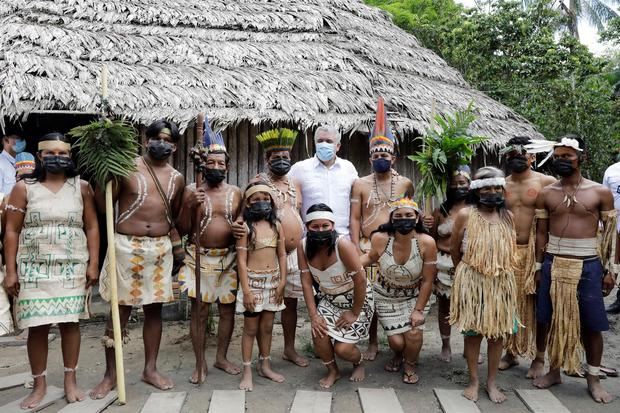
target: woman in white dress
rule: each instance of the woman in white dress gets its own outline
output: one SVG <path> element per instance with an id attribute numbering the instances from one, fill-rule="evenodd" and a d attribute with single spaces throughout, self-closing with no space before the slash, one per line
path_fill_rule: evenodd
<path id="1" fill-rule="evenodd" d="M 71 145 L 61 133 L 51 133 L 42 137 L 38 144 L 36 168 L 33 174 L 17 183 L 10 196 L 6 208 L 7 219 L 5 241 L 6 275 L 4 283 L 8 293 L 16 297 L 17 321 L 19 328 L 29 328 L 27 348 L 34 384 L 33 392 L 21 402 L 22 409 L 32 409 L 39 405 L 46 392 L 46 371 L 48 351 L 48 334 L 51 324 L 58 324 L 61 336 L 64 367 L 64 389 L 68 403 L 84 400 L 85 394 L 77 387 L 76 376 L 80 345 L 79 318 L 88 316 L 87 307 L 87 291 L 98 279 L 99 233 L 93 191 L 88 183 L 79 179 L 71 157 Z"/>

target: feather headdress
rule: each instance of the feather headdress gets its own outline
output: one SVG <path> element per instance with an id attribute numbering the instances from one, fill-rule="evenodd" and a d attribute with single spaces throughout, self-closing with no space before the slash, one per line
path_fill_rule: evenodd
<path id="1" fill-rule="evenodd" d="M 555 141 L 541 140 L 531 140 L 531 143 L 525 145 L 526 152 L 533 154 L 544 153 L 548 153 L 544 160 L 538 166 L 542 166 L 546 161 L 550 159 L 553 154 L 554 149 L 557 147 L 569 147 L 579 152 L 583 152 L 583 148 L 580 148 L 579 143 L 580 142 L 575 139 L 563 137 L 559 142 Z"/>
<path id="2" fill-rule="evenodd" d="M 411 199 L 406 197 L 404 197 L 389 203 L 389 208 L 391 213 L 392 212 L 398 209 L 403 208 L 413 209 L 419 213 L 420 211 L 417 203 Z"/>
<path id="3" fill-rule="evenodd" d="M 298 132 L 287 128 L 278 128 L 266 131 L 256 136 L 256 138 L 263 148 L 265 152 L 274 151 L 290 151 L 294 144 L 298 135 Z"/>
<path id="4" fill-rule="evenodd" d="M 369 152 L 371 155 L 376 152 L 387 152 L 392 154 L 394 153 L 395 139 L 389 126 L 387 119 L 387 115 L 385 111 L 384 101 L 383 97 L 379 97 L 377 105 L 375 123 L 369 137 Z"/>
<path id="5" fill-rule="evenodd" d="M 227 152 L 222 134 L 219 132 L 215 133 L 211 128 L 208 120 L 205 115 L 204 125 L 203 140 L 203 146 L 206 151 L 206 153 L 218 151 Z"/>

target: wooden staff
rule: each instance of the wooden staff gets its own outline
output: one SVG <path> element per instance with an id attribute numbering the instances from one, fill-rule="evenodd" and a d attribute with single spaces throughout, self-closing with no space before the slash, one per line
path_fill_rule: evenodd
<path id="1" fill-rule="evenodd" d="M 201 249 L 200 245 L 201 229 L 200 227 L 202 206 L 198 205 L 195 212 L 194 221 L 195 268 L 195 286 L 196 298 L 194 301 L 192 311 L 192 323 L 199 328 L 193 330 L 198 332 L 198 346 L 200 350 L 198 354 L 198 385 L 202 385 L 202 375 L 204 360 L 204 324 L 201 318 L 202 295 L 201 294 Z M 199 113 L 196 119 L 196 131 L 197 147 L 202 148 L 204 113 Z M 201 188 L 202 182 L 202 175 L 200 166 L 201 162 L 195 162 L 195 179 L 196 191 Z"/>
<path id="2" fill-rule="evenodd" d="M 116 375 L 118 399 L 119 404 L 124 405 L 126 401 L 122 340 L 118 299 L 117 273 L 115 247 L 115 238 L 113 197 L 112 180 L 107 182 L 105 190 L 106 222 L 108 249 L 108 274 L 110 278 L 111 300 L 110 302 L 113 328 Z M 106 104 L 108 97 L 108 75 L 107 64 L 102 67 L 101 82 L 101 94 L 103 102 L 103 115 L 105 118 Z"/>
<path id="3" fill-rule="evenodd" d="M 432 215 L 432 196 L 428 195 L 427 195 L 425 199 L 424 206 L 425 215 L 428 216 Z M 431 104 L 432 102 L 431 109 L 431 121 L 430 128 L 434 130 L 434 129 L 436 125 L 435 119 L 436 113 L 436 102 L 434 98 L 433 98 Z"/>

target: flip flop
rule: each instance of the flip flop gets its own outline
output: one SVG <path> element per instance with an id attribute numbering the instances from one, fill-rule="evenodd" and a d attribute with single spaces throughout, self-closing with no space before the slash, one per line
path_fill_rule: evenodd
<path id="1" fill-rule="evenodd" d="M 605 373 L 608 377 L 618 377 L 618 370 L 614 368 L 601 365 L 600 368 L 601 372 Z"/>

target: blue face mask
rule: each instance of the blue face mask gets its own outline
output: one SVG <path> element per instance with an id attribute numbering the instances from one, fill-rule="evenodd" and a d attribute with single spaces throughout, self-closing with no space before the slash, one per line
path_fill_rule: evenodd
<path id="1" fill-rule="evenodd" d="M 15 144 L 13 146 L 13 150 L 14 150 L 16 154 L 25 151 L 26 147 L 26 141 L 23 139 L 18 139 L 20 140 L 16 140 Z"/>
<path id="2" fill-rule="evenodd" d="M 379 158 L 372 161 L 372 166 L 374 171 L 378 173 L 384 173 L 390 170 L 391 168 L 391 161 L 385 158 Z"/>
<path id="3" fill-rule="evenodd" d="M 324 142 L 320 142 L 316 144 L 316 154 L 320 161 L 326 162 L 332 160 L 335 156 L 335 145 L 330 143 Z"/>

